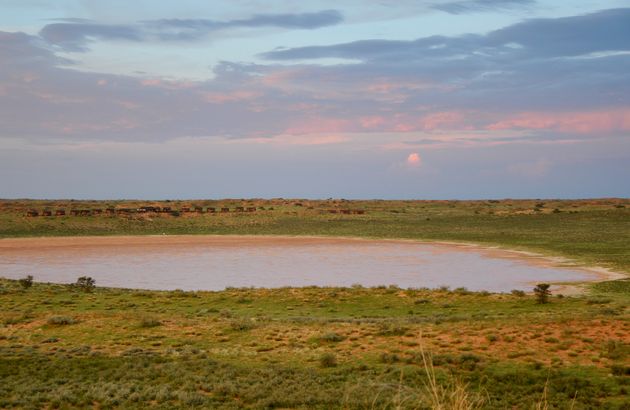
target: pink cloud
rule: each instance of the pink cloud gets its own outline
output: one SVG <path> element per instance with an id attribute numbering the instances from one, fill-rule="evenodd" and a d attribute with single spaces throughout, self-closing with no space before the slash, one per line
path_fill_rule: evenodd
<path id="1" fill-rule="evenodd" d="M 585 134 L 619 131 L 630 131 L 630 108 L 622 108 L 608 111 L 593 111 L 561 113 L 552 113 L 530 112 L 521 113 L 511 118 L 499 121 L 485 127 L 489 130 L 523 129 L 546 130 L 552 130 L 562 132 L 569 132 Z"/>
<path id="2" fill-rule="evenodd" d="M 256 138 L 238 139 L 228 140 L 227 143 L 237 143 L 244 144 L 253 143 L 279 145 L 302 145 L 306 146 L 323 145 L 337 144 L 349 141 L 350 139 L 346 136 L 333 134 L 329 135 L 290 135 L 285 134 L 267 138 L 260 137 Z"/>
<path id="3" fill-rule="evenodd" d="M 163 83 L 159 80 L 157 79 L 145 79 L 147 80 L 142 80 L 141 83 L 144 86 L 159 86 Z"/>
<path id="4" fill-rule="evenodd" d="M 448 111 L 444 112 L 439 112 L 430 114 L 425 116 L 420 120 L 420 124 L 423 130 L 428 130 L 426 131 L 441 129 L 446 129 L 461 128 L 464 120 L 464 114 L 460 112 L 454 111 Z"/>
<path id="5" fill-rule="evenodd" d="M 355 125 L 352 121 L 342 119 L 330 118 L 312 118 L 290 127 L 286 129 L 284 133 L 293 135 L 306 134 L 336 133 L 357 131 Z"/>
<path id="6" fill-rule="evenodd" d="M 255 99 L 261 96 L 261 93 L 257 92 L 248 91 L 240 90 L 241 91 L 236 91 L 224 93 L 218 92 L 206 92 L 202 93 L 202 96 L 205 101 L 210 103 L 221 104 L 229 102 L 235 102 Z"/>
<path id="7" fill-rule="evenodd" d="M 382 127 L 386 122 L 385 118 L 381 116 L 367 116 L 365 117 L 361 117 L 359 120 L 360 123 L 362 128 L 369 129 L 374 129 Z"/>

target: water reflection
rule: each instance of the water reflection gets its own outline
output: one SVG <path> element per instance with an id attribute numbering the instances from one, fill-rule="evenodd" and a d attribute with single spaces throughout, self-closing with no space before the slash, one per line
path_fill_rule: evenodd
<path id="1" fill-rule="evenodd" d="M 78 276 L 92 276 L 100 286 L 154 289 L 220 290 L 226 287 L 337 286 L 350 286 L 357 283 L 366 286 L 373 286 L 394 284 L 403 287 L 466 287 L 471 290 L 506 291 L 513 289 L 529 290 L 533 282 L 581 281 L 594 279 L 594 275 L 584 271 L 547 266 L 538 259 L 515 257 L 509 253 L 491 252 L 453 246 L 406 242 L 349 240 L 310 238 L 276 238 L 202 237 L 179 241 L 167 237 L 153 240 L 134 238 L 127 241 L 104 238 L 94 238 L 82 242 L 77 239 L 55 242 L 24 242 L 23 246 L 0 246 L 0 277 L 19 278 L 31 273 L 39 281 L 63 283 L 74 282 Z"/>

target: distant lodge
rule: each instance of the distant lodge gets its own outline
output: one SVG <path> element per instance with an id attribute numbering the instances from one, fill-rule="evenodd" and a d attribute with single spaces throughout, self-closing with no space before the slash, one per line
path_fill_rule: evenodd
<path id="1" fill-rule="evenodd" d="M 118 215 L 121 216 L 135 214 L 144 214 L 148 213 L 157 214 L 165 214 L 173 216 L 179 216 L 182 214 L 202 214 L 206 213 L 210 214 L 223 213 L 247 213 L 256 212 L 258 209 L 265 210 L 265 208 L 248 207 L 238 206 L 233 209 L 226 207 L 202 207 L 198 206 L 192 207 L 183 207 L 178 210 L 173 209 L 170 207 L 148 206 L 142 206 L 138 208 L 117 208 L 95 209 L 72 209 L 67 213 L 65 209 L 49 210 L 44 210 L 40 211 L 33 209 L 26 211 L 26 217 L 49 216 L 96 216 L 101 215 L 114 216 Z M 365 210 L 347 209 L 328 209 L 323 212 L 334 214 L 356 214 L 360 215 L 365 214 Z M 268 209 L 273 211 L 273 208 Z"/>

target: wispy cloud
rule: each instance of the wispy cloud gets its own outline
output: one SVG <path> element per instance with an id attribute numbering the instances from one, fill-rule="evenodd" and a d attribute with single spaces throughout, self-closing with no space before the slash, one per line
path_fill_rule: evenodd
<path id="1" fill-rule="evenodd" d="M 288 29 L 302 29 L 307 30 L 339 24 L 343 21 L 343 15 L 337 10 L 324 10 L 317 12 L 294 14 L 258 14 L 246 19 L 238 19 L 223 21 L 204 19 L 166 19 L 142 21 L 131 24 L 106 24 L 84 19 L 66 19 L 44 26 L 39 34 L 44 40 L 67 51 L 80 52 L 86 51 L 90 42 L 98 40 L 142 42 L 147 41 L 190 41 L 202 38 L 213 32 L 236 28 L 259 28 L 264 27 Z"/>
<path id="2" fill-rule="evenodd" d="M 440 3 L 435 3 L 430 6 L 433 9 L 443 11 L 452 14 L 463 14 L 477 12 L 493 11 L 513 8 L 531 6 L 537 2 L 534 0 L 463 0 L 461 1 L 455 1 Z"/>
<path id="3" fill-rule="evenodd" d="M 630 44 L 627 40 L 630 35 L 630 9 L 612 9 L 581 16 L 545 19 L 532 19 L 481 35 L 472 34 L 455 37 L 435 36 L 420 38 L 412 41 L 392 40 L 364 40 L 333 45 L 300 47 L 271 51 L 261 55 L 268 60 L 298 60 L 328 58 L 344 58 L 365 61 L 384 61 L 406 63 L 427 59 L 465 63 L 478 58 L 505 61 L 521 61 L 528 58 L 539 57 L 567 57 L 605 51 L 630 51 Z"/>

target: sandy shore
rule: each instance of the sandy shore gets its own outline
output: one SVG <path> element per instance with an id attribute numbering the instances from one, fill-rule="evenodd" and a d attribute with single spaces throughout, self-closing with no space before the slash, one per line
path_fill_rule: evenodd
<path id="1" fill-rule="evenodd" d="M 148 235 L 146 236 L 107 236 L 8 238 L 0 239 L 0 256 L 4 252 L 48 250 L 56 248 L 72 249 L 81 252 L 81 250 L 96 247 L 110 247 L 123 246 L 140 250 L 144 247 L 160 245 L 172 247 L 183 247 L 193 245 L 204 245 L 217 247 L 278 246 L 312 245 L 325 244 L 330 245 L 348 243 L 391 243 L 429 245 L 438 251 L 442 248 L 444 252 L 455 250 L 478 253 L 488 257 L 521 260 L 533 265 L 544 267 L 564 268 L 586 272 L 593 275 L 593 282 L 626 278 L 626 274 L 595 266 L 584 266 L 566 258 L 542 255 L 531 252 L 475 244 L 443 241 L 428 241 L 401 239 L 372 239 L 349 237 L 285 236 L 263 235 L 244 236 L 240 235 Z M 567 294 L 579 293 L 583 290 L 579 284 L 557 283 L 554 288 L 556 292 Z"/>

